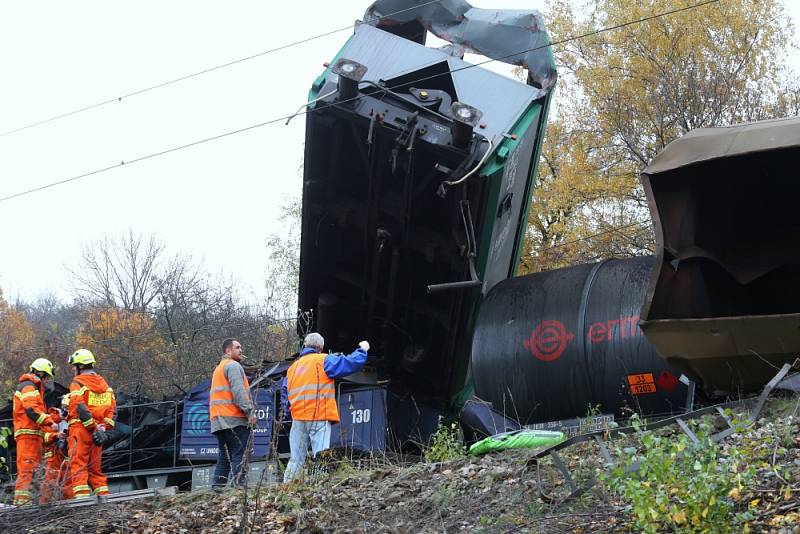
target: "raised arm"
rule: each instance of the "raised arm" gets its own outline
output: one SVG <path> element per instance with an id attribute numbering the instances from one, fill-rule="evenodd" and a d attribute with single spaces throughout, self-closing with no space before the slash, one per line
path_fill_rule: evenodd
<path id="1" fill-rule="evenodd" d="M 338 354 L 330 354 L 325 357 L 323 368 L 328 377 L 334 379 L 342 377 L 360 371 L 364 366 L 367 360 L 367 354 L 369 349 L 369 345 L 366 341 L 362 341 L 354 352 L 348 355 Z"/>

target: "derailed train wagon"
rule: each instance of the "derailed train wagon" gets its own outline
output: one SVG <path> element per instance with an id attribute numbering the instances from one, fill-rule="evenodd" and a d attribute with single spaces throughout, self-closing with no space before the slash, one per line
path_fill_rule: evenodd
<path id="1" fill-rule="evenodd" d="M 493 404 L 495 408 L 525 424 L 536 424 L 584 416 L 590 411 L 623 417 L 633 412 L 651 415 L 680 411 L 686 406 L 689 389 L 688 380 L 661 358 L 639 327 L 639 315 L 655 260 L 651 257 L 609 260 L 511 278 L 498 284 L 488 295 L 481 306 L 472 347 L 472 371 L 476 394 Z"/>
<path id="2" fill-rule="evenodd" d="M 379 18 L 380 14 L 399 11 L 414 2 L 377 2 L 367 13 L 368 24 L 361 24 L 322 75 L 313 83 L 306 123 L 306 146 L 303 189 L 299 308 L 313 313 L 314 327 L 326 336 L 326 349 L 346 351 L 365 338 L 371 341 L 370 364 L 377 369 L 377 379 L 389 383 L 389 420 L 403 422 L 395 432 L 399 437 L 424 427 L 423 435 L 436 428 L 437 415 L 457 397 L 465 397 L 471 340 L 479 301 L 494 285 L 514 274 L 524 233 L 555 72 L 545 28 L 537 12 L 479 10 L 454 0 L 420 7 L 418 13 Z M 465 62 L 458 56 L 464 48 L 528 66 L 528 85 Z M 425 28 L 451 39 L 454 45 L 447 50 L 425 48 Z M 412 411 L 420 421 L 408 423 Z"/>
<path id="3" fill-rule="evenodd" d="M 647 414 L 680 410 L 689 378 L 709 397 L 737 395 L 759 390 L 774 374 L 775 368 L 800 356 L 800 212 L 795 208 L 800 191 L 795 169 L 800 159 L 800 119 L 794 118 L 694 130 L 666 147 L 641 174 L 655 228 L 657 251 L 655 258 L 615 260 L 535 274 L 501 282 L 482 304 L 473 346 L 473 371 L 477 394 L 530 424 L 580 414 L 590 405 L 614 413 L 626 407 Z"/>
<path id="4" fill-rule="evenodd" d="M 754 390 L 766 383 L 781 364 L 793 361 L 800 353 L 800 180 L 796 179 L 800 156 L 800 118 L 790 118 L 716 128 L 700 128 L 669 144 L 641 174 L 655 227 L 657 255 L 641 317 L 643 331 L 662 356 L 699 382 L 710 394 L 721 395 Z"/>

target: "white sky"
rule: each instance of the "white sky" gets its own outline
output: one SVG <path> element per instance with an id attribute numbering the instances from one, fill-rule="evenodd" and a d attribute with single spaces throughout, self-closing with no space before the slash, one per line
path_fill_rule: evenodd
<path id="1" fill-rule="evenodd" d="M 277 212 L 288 196 L 299 194 L 305 119 L 299 116 L 288 126 L 274 124 L 0 203 L 0 285 L 7 298 L 32 299 L 48 291 L 67 298 L 69 288 L 64 266 L 76 263 L 82 244 L 105 235 L 117 237 L 131 228 L 137 233 L 155 233 L 173 253 L 182 252 L 203 260 L 208 270 L 235 276 L 242 295 L 261 296 L 267 259 L 266 238 L 282 228 Z M 0 9 L 0 132 L 321 33 L 347 26 L 362 15 L 371 0 L 324 2 L 213 2 L 163 1 L 2 2 Z M 312 82 L 351 34 L 348 30 L 27 130 L 0 137 L 0 197 L 292 113 L 303 103 Z M 543 2 L 514 0 L 472 1 L 476 7 L 542 8 Z M 800 18 L 800 2 L 789 1 L 787 7 L 795 22 Z M 500 64 L 494 70 L 509 71 Z"/>

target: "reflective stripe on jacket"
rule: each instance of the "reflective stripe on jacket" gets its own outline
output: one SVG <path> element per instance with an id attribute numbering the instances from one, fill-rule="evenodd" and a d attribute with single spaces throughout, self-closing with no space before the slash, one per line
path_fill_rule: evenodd
<path id="1" fill-rule="evenodd" d="M 231 384 L 226 375 L 226 367 L 233 364 L 240 365 L 235 361 L 229 358 L 223 358 L 213 372 L 210 389 L 209 400 L 209 415 L 212 420 L 221 417 L 238 417 L 246 419 L 248 415 L 236 401 L 235 394 Z M 245 392 L 246 404 L 250 404 L 249 382 L 242 369 L 243 381 L 243 385 Z"/>
<path id="2" fill-rule="evenodd" d="M 51 425 L 54 420 L 47 414 L 44 399 L 44 386 L 41 380 L 35 375 L 31 373 L 25 373 L 19 377 L 19 383 L 14 394 L 13 403 L 13 421 L 15 438 L 25 435 L 43 437 L 42 425 Z"/>
<path id="3" fill-rule="evenodd" d="M 287 373 L 287 386 L 292 420 L 313 421 L 330 421 L 334 423 L 339 423 L 338 405 L 336 401 L 334 380 L 325 373 L 324 364 L 327 354 L 313 353 L 302 357 L 292 364 Z"/>
<path id="4" fill-rule="evenodd" d="M 102 424 L 109 428 L 114 428 L 116 413 L 116 401 L 114 391 L 101 376 L 93 371 L 83 371 L 74 377 L 70 385 L 69 416 L 68 422 L 70 426 L 81 425 L 88 430 L 93 431 L 97 425 Z"/>

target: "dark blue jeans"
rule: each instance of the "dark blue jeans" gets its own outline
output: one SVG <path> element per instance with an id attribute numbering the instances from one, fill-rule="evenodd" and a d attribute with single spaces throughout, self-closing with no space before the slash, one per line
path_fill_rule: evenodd
<path id="1" fill-rule="evenodd" d="M 247 426 L 238 426 L 231 429 L 226 429 L 215 432 L 214 434 L 217 438 L 219 446 L 218 458 L 215 468 L 213 480 L 213 487 L 221 487 L 225 486 L 230 478 L 232 478 L 234 486 L 244 484 L 244 473 L 242 472 L 242 462 L 245 450 L 249 440 L 251 432 Z"/>

